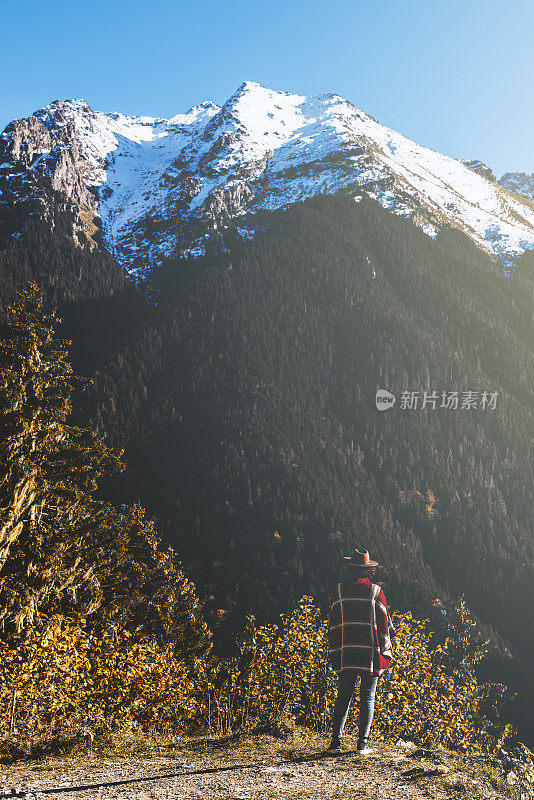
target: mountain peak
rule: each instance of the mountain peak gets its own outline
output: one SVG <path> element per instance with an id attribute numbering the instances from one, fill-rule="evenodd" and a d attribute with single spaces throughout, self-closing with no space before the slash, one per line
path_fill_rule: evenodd
<path id="1" fill-rule="evenodd" d="M 53 115 L 59 113 L 85 113 L 94 114 L 93 110 L 87 101 L 82 98 L 70 98 L 72 99 L 59 100 L 55 100 L 44 108 L 40 109 L 36 112 L 36 116 L 43 116 L 47 114 Z"/>
<path id="2" fill-rule="evenodd" d="M 208 120 L 221 111 L 221 107 L 211 101 L 203 101 L 203 102 L 192 107 L 184 114 L 178 114 L 168 119 L 167 121 L 170 126 L 177 125 L 186 125 L 198 120 L 204 119 Z"/>
<path id="3" fill-rule="evenodd" d="M 253 91 L 260 90 L 265 90 L 270 91 L 268 88 L 257 82 L 245 80 L 243 81 L 234 94 L 240 94 Z"/>
<path id="4" fill-rule="evenodd" d="M 336 93 L 307 96 L 270 89 L 254 81 L 244 81 L 222 107 L 208 100 L 168 119 L 94 111 L 84 99 L 57 100 L 27 119 L 7 127 L 0 139 L 0 215 L 32 192 L 47 204 L 58 190 L 88 209 L 83 212 L 84 219 L 92 214 L 92 224 L 101 228 L 103 242 L 121 264 L 132 270 L 144 270 L 171 254 L 201 254 L 210 235 L 220 237 L 229 225 L 246 237 L 253 234 L 257 213 L 277 211 L 311 197 L 343 191 L 359 199 L 363 192 L 392 212 L 409 218 L 431 236 L 436 236 L 443 224 L 459 228 L 474 240 L 478 246 L 506 262 L 534 246 L 534 210 L 517 187 L 528 185 L 524 177 L 505 176 L 496 184 L 492 171 L 477 160 L 464 164 L 418 144 L 378 122 Z M 50 183 L 51 198 L 43 200 L 42 181 Z"/>
<path id="5" fill-rule="evenodd" d="M 275 95 L 286 96 L 290 96 L 291 93 L 281 90 L 276 90 L 254 81 L 249 81 L 247 80 L 242 83 L 230 98 L 230 100 L 236 97 L 246 95 L 253 95 L 257 96 L 266 95 L 271 96 Z"/>
<path id="6" fill-rule="evenodd" d="M 461 162 L 472 171 L 493 182 L 497 180 L 491 168 L 489 167 L 483 162 L 477 159 L 462 159 Z"/>
<path id="7" fill-rule="evenodd" d="M 273 101 L 277 98 L 301 97 L 281 90 L 275 90 L 253 81 L 244 81 L 228 99 L 223 107 L 234 105 L 241 100 L 245 99 L 249 102 L 260 103 L 269 103 Z M 306 99 L 304 96 L 302 100 Z"/>

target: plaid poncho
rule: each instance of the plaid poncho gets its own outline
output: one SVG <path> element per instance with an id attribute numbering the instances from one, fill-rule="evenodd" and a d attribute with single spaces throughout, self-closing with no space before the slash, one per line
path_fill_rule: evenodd
<path id="1" fill-rule="evenodd" d="M 381 675 L 392 661 L 392 649 L 391 638 L 395 633 L 388 610 L 385 596 L 380 586 L 373 584 L 367 577 L 344 581 L 337 585 L 331 604 L 328 635 L 330 664 L 337 673 L 347 670 L 353 670 L 359 674 Z"/>

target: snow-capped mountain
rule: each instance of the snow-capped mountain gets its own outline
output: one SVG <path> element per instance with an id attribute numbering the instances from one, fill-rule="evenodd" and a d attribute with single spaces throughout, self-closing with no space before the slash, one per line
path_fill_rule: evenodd
<path id="1" fill-rule="evenodd" d="M 503 175 L 499 181 L 499 184 L 513 192 L 528 198 L 534 201 L 534 174 L 518 173 L 519 172 L 514 173 L 508 172 Z"/>
<path id="2" fill-rule="evenodd" d="M 357 199 L 366 193 L 394 213 L 409 217 L 433 237 L 444 223 L 461 229 L 482 248 L 507 262 L 534 246 L 534 209 L 531 202 L 518 194 L 514 183 L 499 185 L 481 170 L 431 150 L 386 127 L 336 94 L 308 97 L 269 89 L 246 81 L 222 107 L 208 101 L 170 119 L 135 117 L 120 113 L 94 112 L 84 100 L 57 101 L 26 119 L 13 121 L 0 136 L 0 220 L 11 235 L 18 236 L 26 215 L 34 212 L 49 218 L 51 203 L 73 212 L 73 234 L 80 245 L 94 247 L 101 242 L 127 270 L 141 272 L 173 253 L 202 254 L 210 237 L 224 245 L 224 232 L 231 226 L 243 236 L 252 236 L 266 213 L 317 195 L 346 191 Z"/>
<path id="3" fill-rule="evenodd" d="M 475 159 L 462 159 L 462 163 L 466 165 L 470 169 L 485 178 L 491 181 L 496 182 L 497 180 L 491 168 L 484 163 L 479 160 Z"/>

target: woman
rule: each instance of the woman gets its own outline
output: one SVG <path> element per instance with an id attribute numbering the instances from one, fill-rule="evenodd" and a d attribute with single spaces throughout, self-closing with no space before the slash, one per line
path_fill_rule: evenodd
<path id="1" fill-rule="evenodd" d="M 391 639 L 395 634 L 382 588 L 372 581 L 378 562 L 370 560 L 368 552 L 355 549 L 353 555 L 343 557 L 350 569 L 350 578 L 338 584 L 332 598 L 328 631 L 330 663 L 339 676 L 338 691 L 333 714 L 332 727 L 332 740 L 328 748 L 329 754 L 341 754 L 341 738 L 348 714 L 357 678 L 361 676 L 360 691 L 359 730 L 357 748 L 359 754 L 366 755 L 374 751 L 367 744 L 374 711 L 374 701 L 378 678 L 392 662 L 392 648 Z"/>

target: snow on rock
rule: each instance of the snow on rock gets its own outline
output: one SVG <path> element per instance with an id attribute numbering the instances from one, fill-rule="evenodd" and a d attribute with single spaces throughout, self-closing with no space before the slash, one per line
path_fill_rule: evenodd
<path id="1" fill-rule="evenodd" d="M 107 248 L 127 270 L 142 272 L 171 254 L 201 255 L 211 237 L 223 244 L 224 232 L 230 226 L 245 237 L 253 236 L 256 213 L 276 210 L 317 195 L 346 191 L 357 199 L 366 193 L 392 212 L 409 217 L 429 235 L 435 237 L 444 223 L 461 229 L 482 248 L 506 263 L 534 245 L 534 209 L 517 188 L 531 182 L 528 197 L 532 198 L 532 176 L 504 176 L 498 184 L 486 166 L 474 161 L 463 163 L 422 146 L 384 126 L 334 93 L 312 97 L 272 90 L 251 82 L 244 82 L 222 107 L 208 101 L 169 119 L 93 111 L 84 100 L 57 101 L 28 118 L 10 123 L 0 138 L 0 207 L 16 203 L 28 190 L 38 194 L 37 176 L 50 179 L 52 186 L 92 215 Z M 95 244 L 93 230 L 85 235 Z M 80 213 L 81 224 L 88 218 Z"/>
<path id="2" fill-rule="evenodd" d="M 525 197 L 531 200 L 534 200 L 534 174 L 518 173 L 519 172 L 513 173 L 508 172 L 503 175 L 499 181 L 500 185 L 517 194 Z"/>

